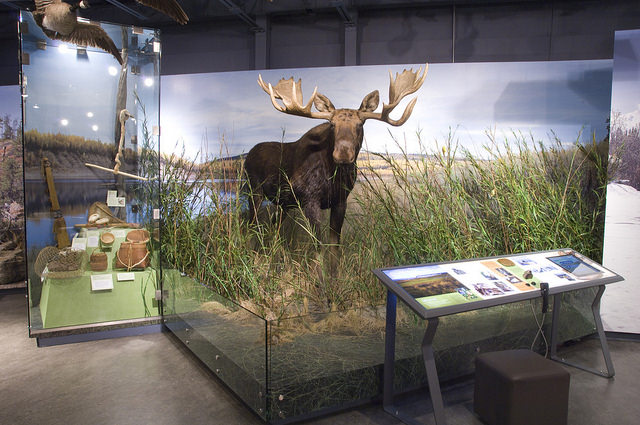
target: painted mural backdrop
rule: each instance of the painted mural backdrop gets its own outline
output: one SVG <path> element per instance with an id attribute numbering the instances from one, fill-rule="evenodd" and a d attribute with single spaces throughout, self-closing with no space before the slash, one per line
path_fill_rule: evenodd
<path id="1" fill-rule="evenodd" d="M 436 140 L 444 140 L 453 132 L 460 145 L 471 148 L 487 142 L 487 132 L 495 133 L 496 137 L 513 139 L 513 132 L 520 132 L 546 143 L 556 138 L 568 144 L 581 140 L 601 139 L 606 136 L 610 94 L 611 60 L 591 61 L 450 64 L 430 64 L 426 82 L 417 93 L 418 101 L 411 117 L 401 128 L 391 128 L 382 122 L 366 121 L 364 151 L 398 153 L 403 148 L 409 153 L 420 152 L 415 136 L 419 131 L 421 140 L 428 144 Z M 416 71 L 422 64 L 293 69 L 162 76 L 162 151 L 169 152 L 183 143 L 189 156 L 201 151 L 216 156 L 245 154 L 256 142 L 274 140 L 294 141 L 320 121 L 285 115 L 274 109 L 268 97 L 257 84 L 258 74 L 262 74 L 264 81 L 275 85 L 280 78 L 301 78 L 306 102 L 315 86 L 339 108 L 357 108 L 365 95 L 374 90 L 380 90 L 381 102 L 388 102 L 389 70 L 395 73 L 412 67 Z M 397 115 L 405 108 L 402 104 L 397 109 Z M 393 142 L 392 137 L 401 142 L 399 146 Z"/>
<path id="2" fill-rule="evenodd" d="M 637 264 L 640 253 L 640 54 L 640 30 L 616 32 L 615 41 L 612 92 L 611 136 L 610 155 L 616 161 L 612 176 L 614 180 L 607 186 L 607 198 L 604 255 L 604 265 L 621 274 L 627 281 L 612 286 L 605 292 L 602 303 L 602 316 L 606 330 L 640 333 L 640 314 L 637 308 L 638 295 L 637 290 L 638 279 Z"/>
<path id="3" fill-rule="evenodd" d="M 268 376 L 269 393 L 279 395 L 274 404 L 282 418 L 304 414 L 346 399 L 375 396 L 384 349 L 384 288 L 370 270 L 391 265 L 421 264 L 570 247 L 593 259 L 601 260 L 611 86 L 611 61 L 457 64 L 431 64 L 423 85 L 399 104 L 389 118 L 398 120 L 412 98 L 418 99 L 410 118 L 399 128 L 369 119 L 363 124 L 364 138 L 354 171 L 350 149 L 329 153 L 336 146 L 324 121 L 279 113 L 257 82 L 259 75 L 274 86 L 282 78 L 301 78 L 304 105 L 316 88 L 338 108 L 360 108 L 373 117 L 371 91 L 380 90 L 380 102 L 388 103 L 389 69 L 395 74 L 425 65 L 345 67 L 166 76 L 162 78 L 162 114 L 163 188 L 161 198 L 163 275 L 169 295 L 164 314 L 178 316 L 220 351 L 242 361 L 248 376 Z M 449 377 L 469 373 L 476 346 L 494 349 L 536 346 L 537 330 L 528 305 L 514 304 L 507 307 L 449 316 L 439 344 Z M 420 293 L 435 285 L 445 290 L 447 302 L 500 294 L 522 281 L 507 270 L 505 285 L 492 284 L 496 276 L 451 269 L 449 273 L 433 272 L 421 277 Z M 396 382 L 413 383 L 424 368 L 419 349 L 425 325 L 402 309 L 397 324 L 405 341 L 397 344 L 397 359 L 419 359 L 396 374 Z M 591 290 L 574 292 L 563 313 L 563 338 L 575 339 L 592 333 Z M 350 189 L 344 210 L 332 215 L 313 209 L 331 194 Z M 294 208 L 282 215 L 270 202 L 256 202 L 254 187 L 261 186 Z M 273 143 L 254 148 L 261 141 L 294 141 L 313 128 L 302 149 L 292 152 Z M 338 245 L 326 223 L 346 211 Z M 319 152 L 326 147 L 327 153 L 302 162 L 300 152 Z M 457 284 L 471 278 L 478 295 Z M 304 115 L 329 109 L 325 100 Z M 292 160 L 309 168 L 290 172 Z M 329 158 L 340 160 L 345 164 L 335 167 Z M 182 320 L 177 322 L 176 333 L 183 332 Z M 208 364 L 218 369 L 218 356 Z M 268 165 L 271 171 L 254 178 Z M 273 169 L 288 171 L 285 178 Z M 247 186 L 243 168 L 252 181 Z M 410 73 L 400 79 L 411 83 Z M 490 269 L 502 269 L 496 261 Z M 303 201 L 315 207 L 304 209 Z M 264 371 L 266 350 L 268 373 Z"/>
<path id="4" fill-rule="evenodd" d="M 8 285 L 24 280 L 24 254 L 23 231 L 24 223 L 23 200 L 22 158 L 22 147 L 19 137 L 21 117 L 20 110 L 19 86 L 0 86 L 0 285 Z"/>
<path id="5" fill-rule="evenodd" d="M 242 171 L 246 153 L 260 141 L 293 141 L 324 121 L 279 113 L 257 82 L 260 73 L 264 81 L 275 85 L 282 77 L 301 79 L 304 105 L 316 86 L 337 108 L 358 108 L 366 94 L 379 89 L 381 103 L 388 102 L 389 70 L 395 75 L 408 68 L 416 70 L 424 64 L 256 71 L 168 76 L 163 77 L 161 130 L 165 169 L 162 218 L 172 226 L 163 244 L 167 261 L 235 301 L 255 303 L 253 311 L 264 317 L 285 317 L 294 313 L 302 296 L 317 300 L 316 306 L 346 308 L 363 303 L 379 304 L 384 294 L 369 272 L 372 268 L 392 264 L 411 264 L 569 247 L 597 260 L 601 260 L 605 187 L 612 64 L 606 61 L 590 61 L 430 65 L 424 84 L 400 103 L 390 117 L 397 120 L 411 98 L 418 97 L 411 117 L 399 128 L 374 120 L 365 121 L 363 146 L 357 159 L 358 175 L 349 197 L 340 243 L 342 252 L 335 255 L 335 242 L 316 248 L 329 240 L 318 233 L 302 204 L 303 217 L 280 219 L 270 204 L 259 204 L 261 212 L 272 216 L 258 227 L 240 218 L 249 210 Z M 311 236 L 311 252 L 281 239 L 293 220 L 293 235 Z M 325 226 L 329 218 L 313 216 L 315 222 Z M 325 249 L 334 253 L 327 258 L 320 253 Z"/>

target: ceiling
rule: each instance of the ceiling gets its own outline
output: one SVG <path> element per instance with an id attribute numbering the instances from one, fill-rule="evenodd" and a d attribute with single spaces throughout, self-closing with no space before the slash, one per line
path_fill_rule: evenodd
<path id="1" fill-rule="evenodd" d="M 249 30 L 258 31 L 264 30 L 260 16 L 332 14 L 347 24 L 353 23 L 359 11 L 370 9 L 394 8 L 418 6 L 473 5 L 496 3 L 513 3 L 514 0 L 364 0 L 177 0 L 189 17 L 191 24 L 201 24 L 224 20 L 236 20 L 244 22 Z M 179 25 L 166 16 L 133 0 L 88 0 L 91 8 L 79 11 L 80 15 L 89 19 L 133 25 L 160 28 Z M 12 9 L 34 9 L 34 1 L 12 0 L 0 0 L 0 11 Z M 528 2 L 545 3 L 540 0 L 521 0 L 517 3 Z"/>

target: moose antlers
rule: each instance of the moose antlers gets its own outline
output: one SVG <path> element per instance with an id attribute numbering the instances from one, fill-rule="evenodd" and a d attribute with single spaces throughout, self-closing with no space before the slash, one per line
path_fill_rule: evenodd
<path id="1" fill-rule="evenodd" d="M 425 64 L 424 72 L 421 67 L 416 71 L 404 69 L 402 73 L 396 73 L 395 77 L 389 72 L 390 81 L 389 88 L 389 104 L 383 104 L 382 111 L 377 113 L 370 110 L 361 110 L 360 113 L 363 120 L 374 119 L 382 121 L 394 126 L 399 126 L 405 123 L 413 111 L 417 98 L 412 99 L 405 109 L 399 120 L 393 120 L 389 115 L 405 97 L 417 91 L 425 81 L 429 64 Z M 303 98 L 300 78 L 296 83 L 293 78 L 280 80 L 275 88 L 270 84 L 266 84 L 259 74 L 258 84 L 270 96 L 273 106 L 279 111 L 289 114 L 312 118 L 331 119 L 332 112 L 322 111 L 317 112 L 310 109 L 317 96 L 329 100 L 317 93 L 317 85 L 306 105 L 302 104 Z M 283 106 L 276 100 L 282 100 Z"/>
<path id="2" fill-rule="evenodd" d="M 421 66 L 416 73 L 412 69 L 408 70 L 404 69 L 401 74 L 396 73 L 395 80 L 390 70 L 389 73 L 390 80 L 389 91 L 389 104 L 383 104 L 383 108 L 380 113 L 370 112 L 363 112 L 364 119 L 374 119 L 382 121 L 394 126 L 399 126 L 405 123 L 410 116 L 417 100 L 417 98 L 412 99 L 405 109 L 400 119 L 396 120 L 391 119 L 389 115 L 400 102 L 405 97 L 417 91 L 425 81 L 428 68 L 428 64 L 425 64 L 424 73 Z"/>
<path id="3" fill-rule="evenodd" d="M 324 119 L 330 119 L 332 113 L 326 112 L 317 112 L 311 111 L 311 107 L 317 95 L 317 85 L 312 95 L 308 102 L 304 107 L 301 103 L 303 99 L 301 84 L 301 78 L 296 83 L 292 77 L 286 80 L 282 78 L 278 83 L 274 89 L 271 84 L 265 84 L 260 74 L 259 76 L 258 83 L 265 92 L 270 95 L 273 106 L 279 111 L 290 114 L 306 117 Z M 284 105 L 284 107 L 277 102 L 276 99 L 281 99 Z"/>

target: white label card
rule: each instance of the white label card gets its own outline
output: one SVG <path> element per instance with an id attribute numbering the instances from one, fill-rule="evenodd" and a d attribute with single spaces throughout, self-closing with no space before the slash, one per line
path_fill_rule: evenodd
<path id="1" fill-rule="evenodd" d="M 92 290 L 95 291 L 109 290 L 113 289 L 113 278 L 112 274 L 101 274 L 97 275 L 91 275 L 91 282 Z"/>
<path id="2" fill-rule="evenodd" d="M 126 234 L 126 233 L 125 229 L 115 229 L 110 232 L 114 235 L 115 238 L 125 238 Z"/>
<path id="3" fill-rule="evenodd" d="M 87 238 L 83 238 L 77 237 L 73 239 L 71 248 L 74 250 L 78 250 L 83 251 L 81 250 L 86 250 L 87 244 Z"/>
<path id="4" fill-rule="evenodd" d="M 98 247 L 99 243 L 99 237 L 97 236 L 88 236 L 87 241 L 87 247 Z"/>
<path id="5" fill-rule="evenodd" d="M 126 273 L 117 273 L 117 279 L 119 282 L 122 281 L 133 281 L 135 280 L 135 276 L 133 272 L 128 272 Z"/>

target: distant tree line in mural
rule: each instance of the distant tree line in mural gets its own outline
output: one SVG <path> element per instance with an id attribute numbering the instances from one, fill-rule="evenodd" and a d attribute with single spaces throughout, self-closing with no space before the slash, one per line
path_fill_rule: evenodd
<path id="1" fill-rule="evenodd" d="M 84 162 L 96 163 L 108 167 L 112 167 L 117 147 L 112 143 L 103 143 L 97 140 L 89 139 L 79 136 L 56 133 L 41 133 L 35 129 L 24 132 L 24 142 L 27 147 L 24 160 L 25 166 L 28 170 L 35 167 L 40 167 L 42 157 L 46 155 L 52 162 L 54 170 L 59 169 L 70 169 L 75 166 L 85 170 Z M 137 158 L 137 152 L 127 147 L 123 152 L 126 162 L 136 163 Z"/>
<path id="2" fill-rule="evenodd" d="M 2 141 L 0 147 L 0 200 L 3 204 L 18 201 L 21 203 L 22 193 L 22 146 L 18 137 L 20 126 L 20 121 L 6 114 L 4 117 L 0 117 L 0 132 L 2 135 Z"/>
<path id="3" fill-rule="evenodd" d="M 634 123 L 627 119 L 618 112 L 613 112 L 611 126 L 611 153 L 616 162 L 616 166 L 612 173 L 612 178 L 640 190 L 640 123 Z"/>
<path id="4" fill-rule="evenodd" d="M 8 115 L 0 117 L 0 257 L 0 285 L 14 283 L 24 279 L 24 235 L 23 184 L 22 161 L 22 145 L 20 136 L 20 121 Z"/>

